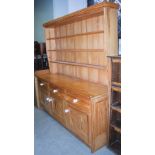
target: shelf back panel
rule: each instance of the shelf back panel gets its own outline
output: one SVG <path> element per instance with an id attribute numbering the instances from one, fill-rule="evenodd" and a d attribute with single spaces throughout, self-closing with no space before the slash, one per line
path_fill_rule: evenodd
<path id="1" fill-rule="evenodd" d="M 107 56 L 112 55 L 118 55 L 117 45 L 118 41 L 117 36 L 117 9 L 116 5 L 110 4 L 108 5 L 104 3 L 91 8 L 84 9 L 85 14 L 81 14 L 82 10 L 66 16 L 60 18 L 60 19 L 49 22 L 44 24 L 46 44 L 48 58 L 50 70 L 51 73 L 55 73 L 62 74 L 94 82 L 108 85 L 108 65 Z M 88 10 L 92 11 L 90 16 Z M 97 11 L 96 8 L 101 9 Z"/>

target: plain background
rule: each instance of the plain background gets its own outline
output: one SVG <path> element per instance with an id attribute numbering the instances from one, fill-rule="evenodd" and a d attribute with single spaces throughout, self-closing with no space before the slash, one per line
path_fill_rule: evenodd
<path id="1" fill-rule="evenodd" d="M 33 67 L 34 23 L 34 2 L 31 0 L 24 1 L 18 0 L 12 1 L 1 1 L 0 6 L 0 20 L 1 18 L 0 30 L 0 86 L 0 154 L 5 155 L 15 154 L 16 155 L 34 155 L 34 76 Z M 139 0 L 123 0 L 122 3 L 122 77 L 122 155 L 150 155 L 155 154 L 154 144 L 155 138 L 155 60 L 155 16 L 154 1 L 152 0 L 143 1 Z"/>

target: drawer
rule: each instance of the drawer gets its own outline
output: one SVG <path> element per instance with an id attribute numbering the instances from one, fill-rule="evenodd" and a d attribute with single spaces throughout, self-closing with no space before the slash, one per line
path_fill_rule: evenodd
<path id="1" fill-rule="evenodd" d="M 49 88 L 50 86 L 49 90 L 50 88 L 50 96 L 54 97 L 58 97 L 64 99 L 65 97 L 64 90 L 60 88 L 59 88 L 56 86 L 50 84 Z"/>
<path id="2" fill-rule="evenodd" d="M 76 92 L 72 90 L 73 91 L 69 90 L 65 90 L 67 91 L 65 92 L 67 96 L 69 96 L 73 98 L 73 99 L 76 98 L 80 99 L 80 101 L 84 101 L 82 102 L 89 104 L 90 102 L 90 98 L 89 98 L 81 93 L 80 92 Z M 71 101 L 72 103 L 72 100 Z"/>
<path id="3" fill-rule="evenodd" d="M 84 113 L 90 114 L 90 104 L 87 104 L 89 103 L 82 101 L 84 100 L 80 100 L 79 98 L 72 97 L 74 96 L 65 95 L 65 100 L 68 106 L 75 109 Z"/>
<path id="4" fill-rule="evenodd" d="M 84 105 L 89 105 L 90 104 L 90 100 L 85 98 L 83 98 L 80 96 L 75 94 L 69 93 L 65 93 L 65 101 L 66 99 L 69 103 L 73 104 L 74 102 L 74 104 L 78 103 L 83 102 Z"/>
<path id="5" fill-rule="evenodd" d="M 50 85 L 46 82 L 42 80 L 38 80 L 38 84 L 40 89 L 42 89 L 47 90 L 49 86 Z"/>

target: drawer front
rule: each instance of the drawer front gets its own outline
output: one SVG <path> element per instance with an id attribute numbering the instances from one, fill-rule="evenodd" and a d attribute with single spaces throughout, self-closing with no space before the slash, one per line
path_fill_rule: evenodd
<path id="1" fill-rule="evenodd" d="M 65 101 L 67 101 L 69 106 L 75 109 L 85 113 L 90 114 L 90 105 L 88 101 L 87 102 L 83 100 L 80 100 L 82 99 L 75 96 L 71 95 L 73 96 L 67 95 L 65 95 Z"/>
<path id="2" fill-rule="evenodd" d="M 65 93 L 64 94 L 65 91 L 63 89 L 59 88 L 56 86 L 50 84 L 49 88 L 50 92 L 50 94 L 52 97 L 56 97 L 64 99 Z"/>
<path id="3" fill-rule="evenodd" d="M 68 128 L 77 136 L 87 144 L 89 144 L 89 116 L 86 114 L 76 110 L 73 108 L 69 106 L 64 109 L 65 116 L 66 126 Z"/>
<path id="4" fill-rule="evenodd" d="M 42 80 L 38 80 L 39 89 L 46 90 L 48 90 L 49 84 L 46 82 Z"/>
<path id="5" fill-rule="evenodd" d="M 69 90 L 65 90 L 67 91 L 65 92 L 67 96 L 69 96 L 73 98 L 73 99 L 76 98 L 80 99 L 80 101 L 84 101 L 82 102 L 89 104 L 90 98 L 89 98 L 86 96 L 82 94 L 81 95 L 79 91 L 75 92 Z"/>
<path id="6" fill-rule="evenodd" d="M 52 105 L 50 101 L 49 100 L 50 97 L 49 96 L 46 92 L 42 91 L 40 95 L 40 104 L 43 109 L 44 107 L 44 111 L 45 109 L 50 115 L 52 112 Z"/>

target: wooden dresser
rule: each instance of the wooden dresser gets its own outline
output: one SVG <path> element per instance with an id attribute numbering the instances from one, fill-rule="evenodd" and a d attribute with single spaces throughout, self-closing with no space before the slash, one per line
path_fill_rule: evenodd
<path id="1" fill-rule="evenodd" d="M 117 29 L 117 11 L 118 5 L 113 3 L 106 3 L 104 2 L 73 13 L 46 23 L 44 24 L 46 44 L 49 66 L 49 70 L 39 71 L 35 72 L 35 87 L 37 99 L 37 105 L 45 110 L 54 118 L 73 133 L 86 144 L 90 147 L 92 152 L 107 144 L 108 144 L 108 137 L 109 128 L 108 130 L 109 110 L 109 99 L 108 90 L 110 87 L 108 60 L 107 55 L 117 55 L 118 48 Z"/>

